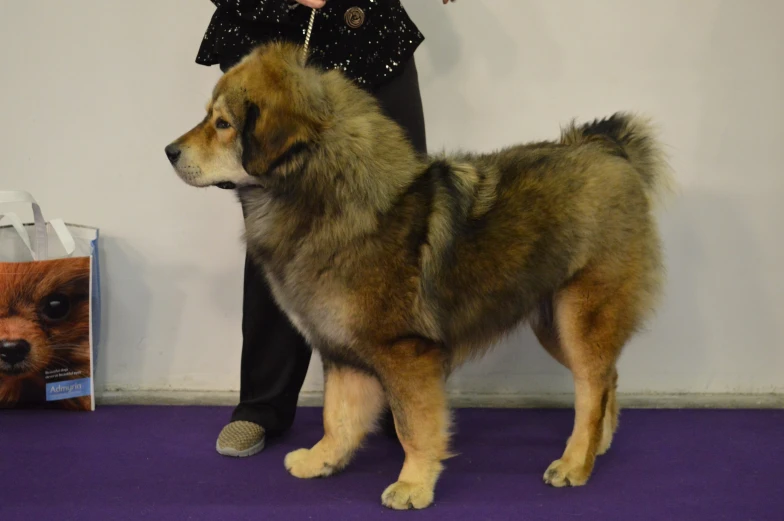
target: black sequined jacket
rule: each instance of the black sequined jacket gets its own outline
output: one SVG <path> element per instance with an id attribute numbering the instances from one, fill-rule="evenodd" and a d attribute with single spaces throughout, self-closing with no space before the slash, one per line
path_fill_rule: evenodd
<path id="1" fill-rule="evenodd" d="M 311 59 L 326 69 L 339 68 L 362 86 L 374 88 L 395 76 L 412 56 L 424 37 L 408 16 L 399 0 L 328 0 L 325 7 L 317 11 L 310 42 Z M 217 8 L 208 27 L 195 62 L 205 65 L 233 63 L 257 45 L 271 40 L 282 39 L 303 43 L 311 12 L 310 8 L 289 0 L 211 0 Z"/>

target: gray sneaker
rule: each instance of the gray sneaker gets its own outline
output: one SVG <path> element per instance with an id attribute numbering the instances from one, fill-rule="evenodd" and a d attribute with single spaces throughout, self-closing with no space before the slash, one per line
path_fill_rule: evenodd
<path id="1" fill-rule="evenodd" d="M 255 423 L 244 421 L 236 421 L 230 423 L 224 427 L 219 435 L 216 445 L 216 449 L 219 454 L 232 457 L 246 457 L 254 455 L 262 451 L 265 445 L 265 432 L 263 428 Z"/>

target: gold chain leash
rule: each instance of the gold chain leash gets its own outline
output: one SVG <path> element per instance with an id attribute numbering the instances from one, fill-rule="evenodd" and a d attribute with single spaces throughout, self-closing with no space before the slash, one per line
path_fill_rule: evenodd
<path id="1" fill-rule="evenodd" d="M 318 9 L 312 8 L 312 10 L 308 26 L 306 33 L 304 44 L 302 51 L 302 57 L 303 61 L 306 60 L 308 52 L 310 40 L 313 28 L 317 10 Z"/>

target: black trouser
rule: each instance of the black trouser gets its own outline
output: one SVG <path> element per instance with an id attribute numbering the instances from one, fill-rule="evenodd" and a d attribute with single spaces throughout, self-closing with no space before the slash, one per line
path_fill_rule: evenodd
<path id="1" fill-rule="evenodd" d="M 240 402 L 232 414 L 232 421 L 248 421 L 263 426 L 269 435 L 279 434 L 289 429 L 293 422 L 299 393 L 309 366 L 312 351 L 274 301 L 263 275 L 255 264 L 246 257 L 245 270 L 242 331 L 243 341 L 241 365 Z M 415 62 L 412 58 L 400 74 L 373 92 L 387 115 L 404 127 L 416 151 L 426 153 L 426 139 L 423 111 Z"/>

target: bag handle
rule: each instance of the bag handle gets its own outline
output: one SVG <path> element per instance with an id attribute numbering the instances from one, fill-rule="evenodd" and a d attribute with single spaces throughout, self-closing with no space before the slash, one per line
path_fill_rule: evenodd
<path id="1" fill-rule="evenodd" d="M 76 245 L 72 235 L 68 229 L 65 223 L 62 219 L 51 219 L 49 223 L 63 246 L 67 256 L 72 255 L 76 249 Z"/>
<path id="2" fill-rule="evenodd" d="M 5 219 L 9 221 L 11 226 L 15 229 L 33 258 L 35 261 L 36 255 L 30 243 L 29 236 L 21 219 L 14 213 L 0 214 L 0 221 L 1 222 Z"/>
<path id="3" fill-rule="evenodd" d="M 48 247 L 46 231 L 46 222 L 41 211 L 40 207 L 33 197 L 29 193 L 22 191 L 0 191 L 0 205 L 14 203 L 26 203 L 32 206 L 34 219 L 35 239 L 34 241 L 35 247 L 33 251 L 33 260 L 39 260 L 46 259 L 48 255 Z"/>
<path id="4" fill-rule="evenodd" d="M 30 204 L 33 209 L 35 237 L 35 248 L 31 247 L 29 236 L 26 232 L 23 225 L 21 230 L 16 226 L 22 223 L 15 214 L 6 214 L 6 216 L 22 238 L 31 253 L 34 260 L 44 260 L 48 258 L 47 225 L 42 213 L 40 207 L 31 194 L 23 191 L 0 191 L 0 204 L 23 203 Z M 62 219 L 54 219 L 49 223 L 62 244 L 67 255 L 70 256 L 75 250 L 75 242 Z"/>

